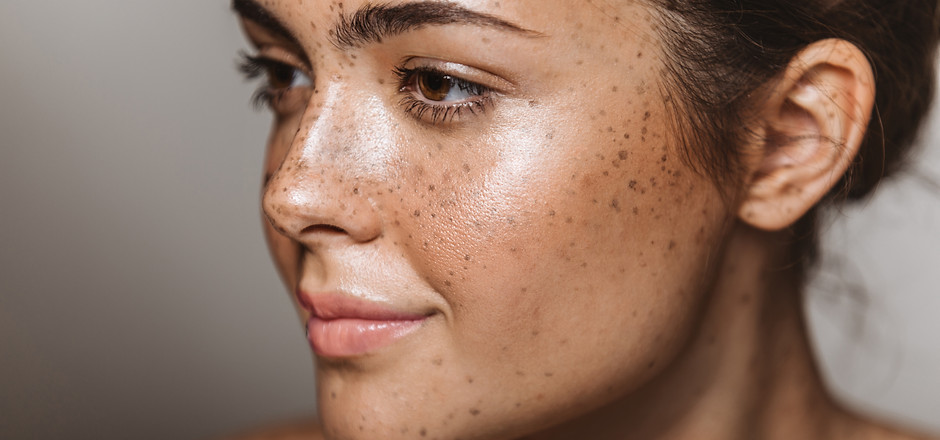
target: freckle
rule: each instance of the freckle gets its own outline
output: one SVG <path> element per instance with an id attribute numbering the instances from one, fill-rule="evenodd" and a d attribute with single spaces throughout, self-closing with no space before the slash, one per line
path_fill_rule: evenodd
<path id="1" fill-rule="evenodd" d="M 436 366 L 441 366 L 443 361 L 441 358 L 436 358 L 432 360 L 432 364 Z"/>
<path id="2" fill-rule="evenodd" d="M 474 382 L 474 378 L 469 376 L 467 376 L 467 382 L 471 384 Z"/>
<path id="3" fill-rule="evenodd" d="M 581 65 L 583 64 L 583 60 L 578 60 L 574 63 L 577 65 Z"/>
<path id="4" fill-rule="evenodd" d="M 671 239 L 668 245 L 668 249 L 671 250 L 672 250 L 675 248 L 676 244 L 676 242 L 672 240 Z"/>
<path id="5" fill-rule="evenodd" d="M 602 174 L 606 177 L 607 176 L 609 176 L 609 172 L 608 171 L 604 171 Z"/>
<path id="6" fill-rule="evenodd" d="M 540 393 L 536 396 L 536 400 L 543 400 L 545 396 L 541 393 Z"/>
<path id="7" fill-rule="evenodd" d="M 641 130 L 641 135 L 645 135 L 644 136 L 648 133 L 648 130 L 646 126 L 644 126 Z"/>
<path id="8" fill-rule="evenodd" d="M 378 78 L 377 80 L 378 84 L 382 85 L 385 84 L 385 80 L 382 78 Z"/>
<path id="9" fill-rule="evenodd" d="M 615 199 L 613 199 L 610 204 L 611 207 L 617 212 L 621 212 L 620 203 L 619 205 L 619 200 Z"/>
<path id="10" fill-rule="evenodd" d="M 484 37 L 481 39 L 482 42 L 487 44 L 491 42 L 490 38 Z"/>
<path id="11" fill-rule="evenodd" d="M 422 427 L 419 432 L 419 434 L 423 437 L 425 437 L 427 433 L 426 428 Z"/>
<path id="12" fill-rule="evenodd" d="M 420 217 L 421 213 L 420 210 L 415 210 L 413 214 L 416 217 Z"/>
<path id="13" fill-rule="evenodd" d="M 469 173 L 471 169 L 469 165 L 465 163 L 462 167 L 465 172 Z"/>
<path id="14" fill-rule="evenodd" d="M 543 374 L 547 377 L 552 377 L 553 375 L 553 373 L 551 372 L 546 372 Z"/>
<path id="15" fill-rule="evenodd" d="M 616 93 L 617 91 L 618 93 L 618 88 L 617 86 L 613 86 L 611 89 L 611 91 Z"/>
<path id="16" fill-rule="evenodd" d="M 642 58 L 643 54 L 642 52 L 638 52 L 637 54 L 637 58 Z"/>
<path id="17" fill-rule="evenodd" d="M 337 397 L 337 395 L 335 391 L 333 392 L 331 392 L 331 399 L 336 399 Z"/>
<path id="18" fill-rule="evenodd" d="M 628 185 L 630 189 L 635 189 L 638 182 L 635 180 L 631 180 Z"/>
<path id="19" fill-rule="evenodd" d="M 521 407 L 522 403 L 520 402 L 516 402 L 515 407 L 517 408 Z"/>
<path id="20" fill-rule="evenodd" d="M 473 408 L 469 410 L 469 413 L 473 416 L 477 416 L 480 412 L 480 410 L 475 408 Z"/>
<path id="21" fill-rule="evenodd" d="M 647 369 L 652 369 L 656 364 L 656 360 L 654 360 L 650 362 L 649 363 L 647 367 L 649 368 Z"/>

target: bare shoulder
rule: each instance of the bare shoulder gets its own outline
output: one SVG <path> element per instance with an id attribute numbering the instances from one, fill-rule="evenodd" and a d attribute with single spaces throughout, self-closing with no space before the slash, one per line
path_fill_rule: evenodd
<path id="1" fill-rule="evenodd" d="M 225 437 L 218 440 L 325 440 L 320 424 L 315 420 L 304 420 L 287 423 L 283 423 L 254 429 L 232 436 Z"/>

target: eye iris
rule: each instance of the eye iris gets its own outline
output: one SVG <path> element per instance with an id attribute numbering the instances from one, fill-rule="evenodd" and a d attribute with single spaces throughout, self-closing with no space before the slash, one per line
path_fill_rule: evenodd
<path id="1" fill-rule="evenodd" d="M 418 86 L 422 95 L 428 99 L 434 101 L 443 101 L 448 94 L 451 88 L 451 79 L 449 76 L 432 73 L 422 73 L 417 77 Z"/>
<path id="2" fill-rule="evenodd" d="M 281 65 L 279 66 L 272 66 L 267 69 L 267 75 L 270 86 L 275 89 L 281 89 L 290 87 L 293 83 L 295 72 L 294 68 L 289 66 Z"/>

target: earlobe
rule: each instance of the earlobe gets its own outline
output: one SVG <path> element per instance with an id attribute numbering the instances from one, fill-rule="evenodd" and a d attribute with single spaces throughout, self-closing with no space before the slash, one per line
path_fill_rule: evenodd
<path id="1" fill-rule="evenodd" d="M 748 175 L 747 185 L 738 210 L 739 219 L 754 227 L 766 230 L 781 230 L 793 224 L 823 198 L 840 179 L 854 159 L 864 138 L 874 102 L 874 77 L 868 60 L 857 47 L 843 40 L 830 39 L 817 42 L 804 49 L 791 61 L 781 79 L 760 108 L 762 116 L 757 120 L 760 135 L 751 149 L 756 156 Z"/>

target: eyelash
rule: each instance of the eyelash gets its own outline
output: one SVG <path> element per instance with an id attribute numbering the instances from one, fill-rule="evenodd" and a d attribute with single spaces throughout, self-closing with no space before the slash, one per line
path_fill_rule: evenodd
<path id="1" fill-rule="evenodd" d="M 245 76 L 247 80 L 254 80 L 270 74 L 277 69 L 289 69 L 294 72 L 294 75 L 300 73 L 299 70 L 288 64 L 260 56 L 253 56 L 246 53 L 241 53 L 237 69 Z M 277 101 L 287 92 L 293 87 L 291 86 L 276 88 L 272 86 L 270 80 L 264 81 L 253 94 L 250 101 L 255 108 L 260 110 L 266 107 L 272 109 Z"/>
<path id="2" fill-rule="evenodd" d="M 492 101 L 493 89 L 474 82 L 468 81 L 431 67 L 407 68 L 400 66 L 392 70 L 398 78 L 399 86 L 398 92 L 402 95 L 399 103 L 405 111 L 420 120 L 428 117 L 431 124 L 453 120 L 468 111 L 472 114 L 485 113 Z M 288 69 L 296 74 L 301 72 L 291 65 L 260 56 L 255 56 L 241 52 L 238 70 L 249 80 L 254 80 L 267 75 L 269 79 L 263 82 L 252 95 L 251 100 L 254 107 L 258 109 L 268 108 L 273 109 L 278 102 L 293 86 L 272 87 L 270 76 L 276 69 Z M 422 94 L 418 81 L 423 77 L 435 76 L 449 83 L 449 87 L 470 95 L 469 99 L 449 104 L 435 104 L 421 98 Z"/>
<path id="3" fill-rule="evenodd" d="M 411 114 L 418 119 L 423 119 L 426 115 L 430 117 L 430 123 L 446 122 L 460 116 L 463 112 L 468 111 L 476 116 L 477 111 L 484 113 L 492 102 L 492 89 L 477 83 L 465 80 L 438 69 L 427 67 L 413 68 L 395 67 L 394 72 L 399 79 L 399 92 L 403 95 L 399 103 L 407 113 Z M 418 97 L 421 93 L 417 82 L 422 75 L 434 75 L 448 81 L 459 90 L 470 94 L 472 98 L 458 103 L 445 105 L 431 103 Z"/>

